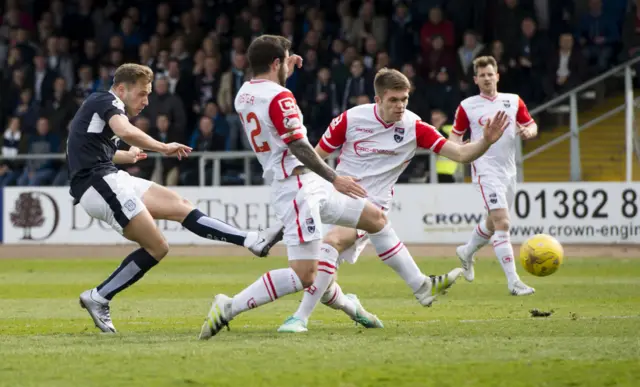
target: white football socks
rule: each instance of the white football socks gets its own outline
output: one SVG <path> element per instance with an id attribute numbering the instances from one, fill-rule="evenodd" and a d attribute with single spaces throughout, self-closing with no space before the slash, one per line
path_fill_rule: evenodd
<path id="1" fill-rule="evenodd" d="M 318 271 L 314 283 L 310 287 L 306 288 L 301 302 L 298 309 L 293 316 L 304 321 L 307 321 L 319 301 L 327 291 L 337 269 L 337 262 L 339 254 L 335 248 L 328 244 L 324 243 L 321 247 L 320 261 L 318 263 Z"/>
<path id="2" fill-rule="evenodd" d="M 422 273 L 409 252 L 391 227 L 388 222 L 383 229 L 376 233 L 370 233 L 369 237 L 377 253 L 382 261 L 389 266 L 407 283 L 414 293 L 421 287 L 427 277 Z"/>
<path id="3" fill-rule="evenodd" d="M 248 287 L 233 297 L 232 302 L 232 309 L 231 313 L 233 317 L 243 312 L 273 301 L 280 297 L 302 290 L 302 285 L 300 280 L 294 270 L 290 268 L 269 271 Z"/>
<path id="4" fill-rule="evenodd" d="M 513 248 L 510 241 L 510 235 L 508 231 L 495 231 L 491 239 L 496 256 L 503 269 L 509 284 L 511 284 L 515 281 L 520 279 L 516 271 Z"/>
<path id="5" fill-rule="evenodd" d="M 468 254 L 473 254 L 483 247 L 488 244 L 493 234 L 486 226 L 486 220 L 477 225 L 475 229 L 472 232 L 470 239 L 465 246 L 466 252 Z"/>

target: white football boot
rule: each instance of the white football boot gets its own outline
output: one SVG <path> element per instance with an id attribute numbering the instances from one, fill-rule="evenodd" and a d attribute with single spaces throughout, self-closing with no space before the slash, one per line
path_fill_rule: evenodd
<path id="1" fill-rule="evenodd" d="M 521 296 L 530 295 L 535 293 L 535 289 L 525 284 L 520 280 L 519 279 L 515 281 L 514 281 L 508 285 L 509 290 L 511 294 L 512 295 L 517 296 Z"/>
<path id="2" fill-rule="evenodd" d="M 463 271 L 464 278 L 469 282 L 473 281 L 475 276 L 474 269 L 475 253 L 467 253 L 466 245 L 456 247 L 456 254 L 460 260 Z"/>
<path id="3" fill-rule="evenodd" d="M 300 333 L 308 331 L 307 326 L 307 322 L 297 317 L 292 316 L 287 318 L 283 324 L 278 328 L 277 332 L 282 333 Z"/>
<path id="4" fill-rule="evenodd" d="M 264 257 L 268 256 L 270 249 L 277 243 L 282 240 L 284 228 L 281 224 L 277 224 L 265 230 L 259 231 L 257 241 L 247 248 L 254 254 L 259 257 Z"/>
<path id="5" fill-rule="evenodd" d="M 445 294 L 447 290 L 454 284 L 459 276 L 463 274 L 463 269 L 459 268 L 455 268 L 446 274 L 437 276 L 432 275 L 426 278 L 425 282 L 423 284 L 414 294 L 417 300 L 424 306 L 430 307 L 438 294 Z"/>
<path id="6" fill-rule="evenodd" d="M 210 310 L 201 328 L 201 331 L 198 338 L 201 340 L 207 340 L 219 333 L 225 325 L 229 329 L 228 323 L 232 320 L 231 313 L 232 299 L 224 294 L 217 294 L 215 297 Z"/>
<path id="7" fill-rule="evenodd" d="M 91 289 L 92 290 L 87 290 L 82 293 L 79 298 L 79 302 L 81 307 L 87 310 L 94 322 L 96 327 L 100 329 L 102 332 L 109 333 L 116 333 L 116 330 L 111 320 L 109 303 L 102 303 L 94 299 L 92 295 L 95 290 Z"/>
<path id="8" fill-rule="evenodd" d="M 346 294 L 345 296 L 351 300 L 356 306 L 356 317 L 352 319 L 357 323 L 360 324 L 366 328 L 384 328 L 382 321 L 375 315 L 365 310 L 361 304 L 358 298 L 355 294 Z"/>

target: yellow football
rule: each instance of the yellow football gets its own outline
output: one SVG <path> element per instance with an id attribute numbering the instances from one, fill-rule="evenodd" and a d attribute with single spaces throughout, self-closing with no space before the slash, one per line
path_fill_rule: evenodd
<path id="1" fill-rule="evenodd" d="M 534 275 L 542 277 L 550 275 L 556 272 L 562 263 L 564 256 L 564 251 L 562 245 L 552 236 L 545 234 L 537 234 L 527 239 L 520 247 L 520 261 L 525 270 Z"/>

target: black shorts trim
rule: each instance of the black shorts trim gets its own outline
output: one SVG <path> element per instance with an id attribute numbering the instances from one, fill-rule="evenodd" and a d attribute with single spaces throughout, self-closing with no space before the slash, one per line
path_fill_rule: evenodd
<path id="1" fill-rule="evenodd" d="M 122 206 L 118 199 L 116 195 L 106 181 L 102 178 L 97 178 L 92 181 L 92 186 L 105 201 L 107 203 L 114 214 L 114 218 L 123 229 L 127 226 L 130 220 L 124 213 L 122 210 Z"/>

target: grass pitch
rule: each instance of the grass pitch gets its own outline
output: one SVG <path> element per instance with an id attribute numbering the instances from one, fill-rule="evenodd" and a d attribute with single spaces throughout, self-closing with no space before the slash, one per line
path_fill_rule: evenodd
<path id="1" fill-rule="evenodd" d="M 340 271 L 340 282 L 345 292 L 357 292 L 364 306 L 384 320 L 385 330 L 368 330 L 355 326 L 347 317 L 320 304 L 312 317 L 307 334 L 289 335 L 275 333 L 278 325 L 295 310 L 302 294 L 289 296 L 238 317 L 231 324 L 231 329 L 204 343 L 195 339 L 215 293 L 233 295 L 268 270 L 286 265 L 285 258 L 205 258 L 171 257 L 150 272 L 143 280 L 114 299 L 111 313 L 119 333 L 115 336 L 98 333 L 88 315 L 77 305 L 80 292 L 98 283 L 114 269 L 121 259 L 98 259 L 0 260 L 0 386 L 439 386 L 637 386 L 640 379 L 640 260 L 604 259 L 569 259 L 555 275 L 536 279 L 519 268 L 524 281 L 537 288 L 534 296 L 518 298 L 508 295 L 503 274 L 496 260 L 482 259 L 476 267 L 476 281 L 470 285 L 462 279 L 431 308 L 420 307 L 405 284 L 388 268 L 370 256 L 353 265 L 344 264 Z M 418 259 L 425 273 L 443 273 L 458 263 L 456 258 L 438 259 Z M 531 318 L 529 309 L 555 310 L 550 318 Z"/>

